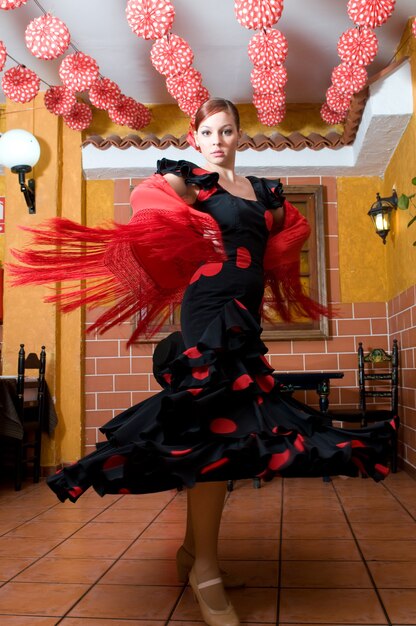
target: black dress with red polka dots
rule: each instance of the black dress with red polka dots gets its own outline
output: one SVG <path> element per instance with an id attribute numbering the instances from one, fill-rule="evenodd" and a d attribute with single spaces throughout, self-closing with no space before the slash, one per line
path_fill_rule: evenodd
<path id="1" fill-rule="evenodd" d="M 101 428 L 108 441 L 97 444 L 97 450 L 49 479 L 48 483 L 62 501 L 68 498 L 74 501 L 91 485 L 102 495 L 109 493 L 145 493 L 192 486 L 197 482 L 232 480 L 259 477 L 267 480 L 276 476 L 327 476 L 339 474 L 355 476 L 360 472 L 379 480 L 388 473 L 387 462 L 394 425 L 387 422 L 363 429 L 346 431 L 330 426 L 321 413 L 281 392 L 278 380 L 265 356 L 267 349 L 261 340 L 260 311 L 264 288 L 263 258 L 273 219 L 270 210 L 283 205 L 279 182 L 248 176 L 257 200 L 245 199 L 231 195 L 218 184 L 218 174 L 205 171 L 188 162 L 163 159 L 158 163 L 158 173 L 182 176 L 187 184 L 199 186 L 198 200 L 194 208 L 210 214 L 220 226 L 226 261 L 201 265 L 187 287 L 181 307 L 181 333 L 175 333 L 160 343 L 155 352 L 154 374 L 164 388 L 149 399 L 126 410 Z"/>

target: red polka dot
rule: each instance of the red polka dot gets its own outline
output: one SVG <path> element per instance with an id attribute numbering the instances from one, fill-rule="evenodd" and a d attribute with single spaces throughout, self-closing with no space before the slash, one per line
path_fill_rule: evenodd
<path id="1" fill-rule="evenodd" d="M 196 367 L 192 368 L 192 377 L 198 380 L 202 380 L 208 377 L 209 375 L 209 367 L 207 366 L 202 366 L 200 367 Z"/>
<path id="2" fill-rule="evenodd" d="M 173 456 L 182 456 L 187 454 L 191 452 L 192 450 L 192 448 L 188 448 L 190 449 L 178 450 L 172 450 L 170 454 Z"/>
<path id="3" fill-rule="evenodd" d="M 393 428 L 395 431 L 397 428 L 396 421 L 397 420 L 393 419 L 389 422 L 390 424 Z"/>
<path id="4" fill-rule="evenodd" d="M 195 272 L 191 278 L 190 283 L 191 284 L 197 281 L 202 276 L 210 277 L 216 275 L 221 272 L 223 267 L 223 263 L 209 263 L 202 266 Z"/>
<path id="5" fill-rule="evenodd" d="M 169 373 L 165 373 L 164 375 L 163 373 L 163 378 L 167 384 L 171 384 L 172 379 L 172 375 Z"/>
<path id="6" fill-rule="evenodd" d="M 228 418 L 216 418 L 211 421 L 210 425 L 210 429 L 213 433 L 220 434 L 229 434 L 235 432 L 237 429 L 237 424 L 232 420 Z"/>
<path id="7" fill-rule="evenodd" d="M 239 300 L 235 299 L 234 298 L 234 302 L 241 308 L 245 310 L 247 310 L 247 307 L 240 302 Z"/>
<path id="8" fill-rule="evenodd" d="M 346 447 L 350 445 L 350 442 L 346 441 L 345 442 L 341 442 L 337 444 L 336 443 L 336 447 L 338 447 L 342 448 Z"/>
<path id="9" fill-rule="evenodd" d="M 81 487 L 77 486 L 68 491 L 69 495 L 70 495 L 74 498 L 76 498 L 80 496 L 83 492 L 83 490 Z"/>
<path id="10" fill-rule="evenodd" d="M 126 457 L 121 455 L 113 455 L 106 460 L 103 465 L 103 469 L 105 470 L 115 468 L 113 467 L 118 467 L 125 464 L 126 460 Z"/>
<path id="11" fill-rule="evenodd" d="M 198 349 L 196 346 L 193 346 L 184 351 L 184 354 L 190 358 L 199 358 L 202 354 Z"/>
<path id="12" fill-rule="evenodd" d="M 380 464 L 375 464 L 375 470 L 382 474 L 384 476 L 385 476 L 389 475 L 390 471 L 391 470 L 387 467 Z"/>
<path id="13" fill-rule="evenodd" d="M 360 447 L 361 448 L 365 448 L 367 447 L 362 441 L 358 440 L 351 440 L 351 444 L 352 448 L 356 448 Z"/>
<path id="14" fill-rule="evenodd" d="M 271 375 L 257 375 L 256 377 L 256 381 L 258 385 L 263 392 L 268 393 L 273 389 L 275 384 L 275 380 L 273 376 Z"/>
<path id="15" fill-rule="evenodd" d="M 234 333 L 238 334 L 242 332 L 242 328 L 239 326 L 234 326 L 230 328 L 230 331 L 234 332 Z"/>
<path id="16" fill-rule="evenodd" d="M 267 210 L 264 215 L 265 217 L 266 227 L 268 231 L 271 231 L 273 224 L 273 216 L 269 209 Z"/>
<path id="17" fill-rule="evenodd" d="M 120 488 L 118 492 L 120 494 L 131 494 L 131 490 L 127 488 Z"/>
<path id="18" fill-rule="evenodd" d="M 283 451 L 285 452 L 280 453 L 276 453 L 272 455 L 270 460 L 268 464 L 268 466 L 270 469 L 275 471 L 279 469 L 284 465 L 286 464 L 290 457 L 290 451 L 288 450 Z"/>
<path id="19" fill-rule="evenodd" d="M 258 405 L 262 405 L 264 402 L 264 400 L 262 396 L 257 396 L 256 401 Z"/>
<path id="20" fill-rule="evenodd" d="M 235 391 L 246 389 L 253 381 L 253 379 L 247 374 L 243 374 L 238 377 L 238 378 L 234 380 L 232 386 L 232 390 Z"/>
<path id="21" fill-rule="evenodd" d="M 223 458 L 218 460 L 206 466 L 202 469 L 200 473 L 203 474 L 209 473 L 209 472 L 214 470 L 228 463 L 229 459 L 226 457 Z"/>
<path id="22" fill-rule="evenodd" d="M 304 437 L 300 434 L 298 434 L 294 443 L 294 446 L 298 451 L 303 452 L 305 449 L 304 441 Z"/>
<path id="23" fill-rule="evenodd" d="M 237 268 L 245 269 L 251 266 L 251 255 L 248 249 L 244 247 L 239 247 L 237 250 L 236 263 Z"/>
<path id="24" fill-rule="evenodd" d="M 270 369 L 273 370 L 273 369 L 270 364 L 266 357 L 264 355 L 260 355 L 260 357 L 259 357 L 264 364 Z"/>
<path id="25" fill-rule="evenodd" d="M 195 396 L 200 394 L 203 390 L 203 388 L 188 388 L 187 391 L 191 394 Z"/>

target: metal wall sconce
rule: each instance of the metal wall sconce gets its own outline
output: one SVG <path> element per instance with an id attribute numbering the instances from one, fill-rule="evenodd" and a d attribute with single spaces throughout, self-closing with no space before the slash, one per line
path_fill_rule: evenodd
<path id="1" fill-rule="evenodd" d="M 393 189 L 392 196 L 385 198 L 380 197 L 379 193 L 375 194 L 377 199 L 368 212 L 368 214 L 372 220 L 377 234 L 382 238 L 384 244 L 386 243 L 386 239 L 391 227 L 391 215 L 394 209 L 397 209 L 398 197 L 395 189 Z"/>
<path id="2" fill-rule="evenodd" d="M 0 140 L 0 163 L 6 167 L 10 168 L 12 172 L 18 174 L 20 188 L 25 198 L 25 199 L 30 214 L 36 213 L 35 195 L 35 182 L 33 178 L 26 182 L 25 175 L 31 171 L 33 166 L 38 162 L 40 155 L 40 147 L 36 138 L 30 133 L 21 129 L 12 129 L 1 135 Z"/>

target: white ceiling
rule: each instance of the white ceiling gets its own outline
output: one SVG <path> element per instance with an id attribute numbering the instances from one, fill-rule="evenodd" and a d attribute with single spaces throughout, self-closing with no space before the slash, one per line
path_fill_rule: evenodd
<path id="1" fill-rule="evenodd" d="M 73 44 L 79 49 L 95 58 L 100 67 L 100 72 L 118 83 L 124 93 L 144 103 L 170 103 L 174 102 L 167 92 L 164 79 L 152 66 L 149 57 L 152 41 L 140 39 L 131 31 L 125 16 L 126 0 L 28 0 L 27 4 L 15 10 L 0 11 L 0 38 L 5 44 L 8 52 L 18 62 L 27 65 L 49 84 L 60 84 L 58 73 L 60 59 L 53 61 L 41 61 L 32 56 L 25 47 L 24 32 L 30 20 L 43 14 L 39 6 L 63 20 L 69 28 Z M 237 102 L 250 102 L 252 97 L 250 79 L 251 63 L 247 55 L 247 45 L 254 32 L 241 26 L 235 18 L 233 0 L 172 0 L 176 13 L 172 31 L 187 40 L 195 54 L 194 67 L 202 73 L 203 83 L 213 95 L 226 97 Z M 282 17 L 275 26 L 288 38 L 289 52 L 285 65 L 288 72 L 287 103 L 319 103 L 324 101 L 326 89 L 330 86 L 332 69 L 341 62 L 337 54 L 337 43 L 341 33 L 354 26 L 347 13 L 347 0 L 285 0 Z M 375 61 L 367 68 L 371 76 L 391 62 L 409 16 L 416 15 L 416 0 L 397 0 L 395 11 L 387 23 L 375 30 L 379 43 L 379 51 Z M 5 68 L 11 67 L 14 63 L 9 59 Z"/>

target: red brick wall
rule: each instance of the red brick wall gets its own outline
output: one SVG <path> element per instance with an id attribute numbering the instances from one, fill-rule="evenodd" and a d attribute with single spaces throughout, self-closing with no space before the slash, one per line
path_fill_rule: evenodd
<path id="1" fill-rule="evenodd" d="M 414 367 L 416 338 L 416 309 L 414 288 L 389 303 L 382 302 L 362 303 L 340 303 L 337 208 L 336 199 L 336 178 L 292 178 L 281 181 L 287 184 L 322 184 L 324 188 L 324 201 L 327 265 L 328 299 L 337 308 L 337 315 L 330 322 L 330 339 L 307 341 L 289 341 L 269 342 L 269 359 L 274 368 L 281 371 L 314 371 L 332 370 L 344 372 L 344 378 L 331 383 L 330 406 L 347 408 L 356 407 L 358 399 L 357 360 L 356 353 L 359 341 L 363 342 L 365 350 L 376 347 L 390 349 L 390 338 L 397 337 L 402 350 L 401 395 L 402 418 L 403 422 L 401 452 L 407 463 L 416 468 L 416 424 Z M 87 335 L 86 350 L 86 379 L 85 383 L 86 403 L 85 436 L 86 452 L 90 452 L 101 437 L 98 427 L 131 405 L 147 398 L 160 388 L 151 375 L 151 357 L 155 344 L 139 344 L 126 351 L 125 343 L 132 330 L 130 324 L 124 324 L 99 337 Z M 115 220 L 126 222 L 130 214 L 129 204 L 130 180 L 116 180 L 115 185 Z M 316 406 L 318 398 L 315 392 L 301 392 L 298 397 Z M 90 313 L 87 317 L 87 323 L 91 323 L 95 316 Z"/>

